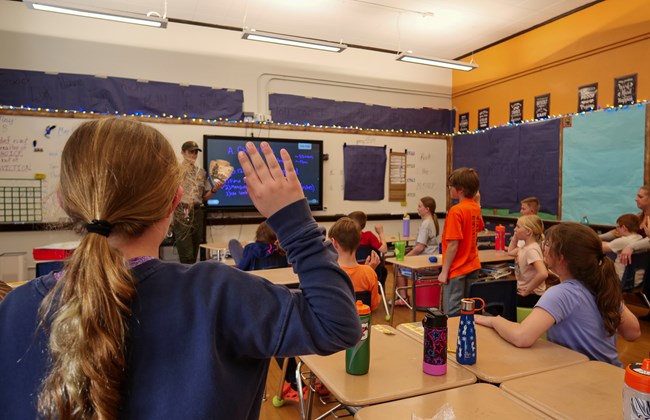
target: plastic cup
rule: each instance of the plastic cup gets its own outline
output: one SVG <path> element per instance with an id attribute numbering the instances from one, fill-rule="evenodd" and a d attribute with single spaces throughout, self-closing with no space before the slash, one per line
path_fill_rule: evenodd
<path id="1" fill-rule="evenodd" d="M 405 254 L 406 242 L 404 241 L 398 241 L 394 243 L 395 249 L 395 257 L 397 261 L 403 261 L 404 259 Z"/>

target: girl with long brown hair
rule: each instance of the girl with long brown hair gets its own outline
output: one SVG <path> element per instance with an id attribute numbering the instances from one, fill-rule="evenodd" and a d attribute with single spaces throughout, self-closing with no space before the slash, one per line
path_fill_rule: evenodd
<path id="1" fill-rule="evenodd" d="M 251 199 L 280 239 L 300 278 L 300 285 L 309 298 L 255 276 L 210 260 L 191 265 L 158 261 L 158 251 L 183 192 L 179 168 L 172 147 L 160 133 L 147 125 L 123 119 L 109 118 L 82 123 L 67 141 L 61 157 L 60 202 L 80 236 L 80 243 L 61 272 L 42 276 L 14 290 L 0 304 L 0 417 L 15 419 L 211 418 L 258 419 L 270 357 L 313 353 L 330 354 L 357 343 L 360 333 L 350 280 L 336 263 L 336 253 L 325 243 L 323 230 L 314 222 L 289 154 L 281 150 L 284 171 L 267 143 L 261 142 L 263 157 L 251 142 L 238 156 Z"/>
<path id="2" fill-rule="evenodd" d="M 605 362 L 621 367 L 616 345 L 617 333 L 630 342 L 636 340 L 641 334 L 639 322 L 622 301 L 619 280 L 612 261 L 602 253 L 601 241 L 593 230 L 580 224 L 568 222 L 553 226 L 547 232 L 544 244 L 544 258 L 548 268 L 559 276 L 561 283 L 550 288 L 543 294 L 529 316 L 520 324 L 498 317 L 476 316 L 476 323 L 493 328 L 506 340 L 519 347 L 530 347 L 545 331 L 549 340 L 582 353 L 591 359 Z"/>

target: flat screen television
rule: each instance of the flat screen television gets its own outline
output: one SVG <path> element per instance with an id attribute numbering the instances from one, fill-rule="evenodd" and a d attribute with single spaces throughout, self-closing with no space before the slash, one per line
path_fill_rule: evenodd
<path id="1" fill-rule="evenodd" d="M 271 139 L 256 139 L 248 137 L 204 135 L 203 153 L 204 161 L 204 166 L 209 173 L 212 161 L 226 160 L 234 169 L 233 173 L 224 186 L 207 201 L 207 207 L 209 211 L 252 211 L 256 210 L 249 196 L 243 179 L 244 175 L 237 157 L 238 151 L 245 150 L 245 142 L 252 141 L 258 148 L 261 141 L 267 141 L 281 162 L 279 151 L 283 148 L 288 151 L 292 159 L 306 198 L 312 210 L 323 210 L 323 143 L 319 140 Z"/>

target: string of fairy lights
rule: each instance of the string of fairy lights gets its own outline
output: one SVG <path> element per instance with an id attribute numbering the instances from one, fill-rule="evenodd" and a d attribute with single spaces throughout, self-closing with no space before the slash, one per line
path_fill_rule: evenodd
<path id="1" fill-rule="evenodd" d="M 380 129 L 355 126 L 321 125 L 308 122 L 297 123 L 291 122 L 257 121 L 248 121 L 223 118 L 200 118 L 193 115 L 169 115 L 165 113 L 158 115 L 154 115 L 137 112 L 129 113 L 121 113 L 117 111 L 111 113 L 80 109 L 60 109 L 24 106 L 0 105 L 0 111 L 6 111 L 45 114 L 52 114 L 52 116 L 75 116 L 91 118 L 97 116 L 133 117 L 152 122 L 165 122 L 248 128 L 253 127 L 264 128 L 314 130 L 335 130 L 341 132 L 350 132 L 350 134 L 365 134 L 372 133 L 382 135 L 395 135 L 429 137 L 434 137 L 476 134 L 502 127 L 509 127 L 549 120 L 584 116 L 594 112 L 615 112 L 624 111 L 633 107 L 644 107 L 649 101 L 644 99 L 625 105 L 613 106 L 607 105 L 586 111 L 564 114 L 552 115 L 544 118 L 524 120 L 516 123 L 510 122 L 478 130 L 448 133 L 426 131 L 395 129 Z"/>

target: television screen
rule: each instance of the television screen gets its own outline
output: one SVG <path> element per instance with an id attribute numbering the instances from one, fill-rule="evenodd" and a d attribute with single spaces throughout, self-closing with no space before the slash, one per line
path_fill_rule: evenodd
<path id="1" fill-rule="evenodd" d="M 209 174 L 213 173 L 218 176 L 219 171 L 228 172 L 228 166 L 232 166 L 234 170 L 224 186 L 207 201 L 208 210 L 235 211 L 254 211 L 255 208 L 248 194 L 243 178 L 243 173 L 237 158 L 238 151 L 245 150 L 245 142 L 252 141 L 258 148 L 262 139 L 255 139 L 247 137 L 204 135 L 204 145 L 203 149 L 204 165 Z M 323 210 L 323 196 L 322 192 L 323 184 L 322 170 L 323 164 L 323 144 L 320 140 L 263 139 L 268 142 L 278 158 L 281 162 L 279 151 L 283 148 L 289 152 L 306 197 L 312 210 Z"/>

